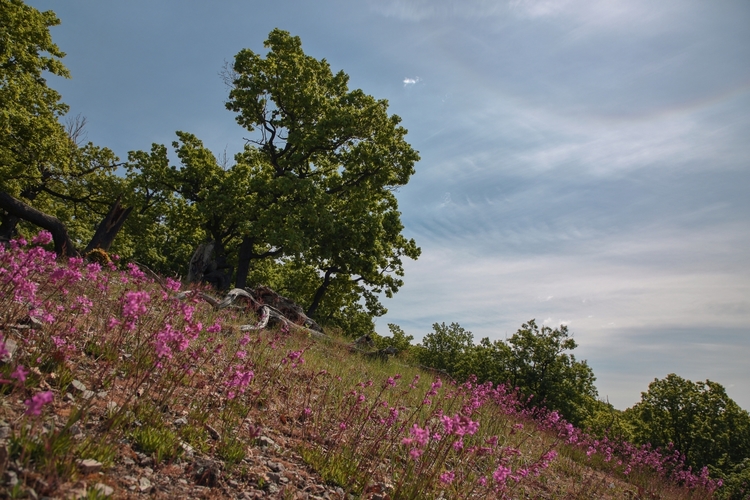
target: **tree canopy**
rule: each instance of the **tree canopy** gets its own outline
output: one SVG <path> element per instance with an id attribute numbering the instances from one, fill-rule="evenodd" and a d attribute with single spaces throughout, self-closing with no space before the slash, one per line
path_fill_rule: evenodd
<path id="1" fill-rule="evenodd" d="M 144 245 L 167 244 L 153 239 L 159 234 L 169 234 L 168 241 L 211 240 L 219 265 L 224 271 L 223 287 L 233 281 L 238 288 L 256 280 L 272 286 L 273 281 L 319 321 L 350 327 L 357 325 L 354 334 L 372 331 L 372 317 L 386 312 L 379 299 L 381 293 L 390 298 L 403 284 L 403 257 L 416 259 L 420 252 L 414 240 L 405 238 L 394 190 L 408 182 L 419 156 L 405 140 L 406 132 L 398 116 L 387 114 L 388 102 L 348 88 L 348 76 L 342 71 L 334 74 L 327 62 L 304 54 L 300 39 L 278 29 L 272 31 L 264 45 L 270 50 L 264 57 L 246 48 L 237 54 L 233 67 L 225 76 L 231 87 L 227 108 L 237 113 L 237 122 L 251 134 L 243 151 L 230 160 L 219 161 L 193 134 L 179 131 L 173 147 L 182 165 L 170 167 L 165 146 L 153 144 L 151 152 L 131 152 L 128 163 L 131 203 L 142 208 L 142 214 L 158 209 L 162 218 L 134 218 L 162 227 L 157 233 L 144 226 L 131 228 L 151 236 L 140 240 Z M 174 218 L 183 219 L 179 227 L 191 233 L 189 237 L 175 233 Z M 162 259 L 161 265 L 174 265 L 174 260 Z M 135 249 L 135 254 L 146 255 L 145 248 Z M 186 265 L 184 252 L 179 265 Z"/>
<path id="2" fill-rule="evenodd" d="M 640 443 L 650 443 L 655 446 L 666 447 L 671 443 L 686 457 L 687 463 L 695 467 L 712 466 L 726 472 L 750 456 L 750 415 L 729 398 L 723 385 L 709 380 L 694 382 L 670 373 L 665 379 L 655 379 L 641 396 L 641 401 L 625 412 L 625 416 L 634 423 L 634 439 Z"/>
<path id="3" fill-rule="evenodd" d="M 61 60 L 65 54 L 52 41 L 49 28 L 60 23 L 52 11 L 40 12 L 18 0 L 0 0 L 0 210 L 0 240 L 7 240 L 14 235 L 21 218 L 52 231 L 58 253 L 72 254 L 93 235 L 97 220 L 106 213 L 113 200 L 112 193 L 119 181 L 114 174 L 117 159 L 111 151 L 82 141 L 85 119 L 78 118 L 65 125 L 59 120 L 69 111 L 58 92 L 47 85 L 45 74 L 68 78 L 69 74 Z M 69 238 L 67 229 L 73 229 L 77 237 Z"/>
<path id="4" fill-rule="evenodd" d="M 567 353 L 578 346 L 569 335 L 567 327 L 563 325 L 555 329 L 545 326 L 539 327 L 533 319 L 526 323 L 507 341 L 483 339 L 476 346 L 473 341 L 473 335 L 454 322 L 449 327 L 444 324 L 433 324 L 433 332 L 425 336 L 418 350 L 418 358 L 424 365 L 446 371 L 453 376 L 464 380 L 474 374 L 480 382 L 491 381 L 496 384 L 507 384 L 519 390 L 529 401 L 531 405 L 560 411 L 565 418 L 576 424 L 582 424 L 596 402 L 597 392 L 594 384 L 595 378 L 593 372 L 586 362 L 576 360 L 575 356 Z"/>

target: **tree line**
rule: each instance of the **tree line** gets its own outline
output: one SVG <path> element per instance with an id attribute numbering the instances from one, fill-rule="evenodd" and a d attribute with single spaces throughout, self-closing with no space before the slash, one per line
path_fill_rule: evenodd
<path id="1" fill-rule="evenodd" d="M 396 325 L 389 325 L 391 336 L 377 337 L 379 347 L 392 345 L 401 351 L 401 356 L 430 368 L 442 371 L 461 382 L 475 376 L 479 383 L 505 384 L 518 391 L 521 399 L 530 407 L 557 411 L 568 421 L 593 435 L 666 450 L 672 447 L 684 455 L 686 464 L 697 470 L 707 466 L 713 478 L 722 478 L 726 486 L 719 491 L 719 498 L 744 499 L 750 494 L 750 414 L 729 397 L 721 384 L 709 380 L 693 382 L 674 374 L 652 381 L 635 405 L 623 411 L 600 399 L 594 383 L 596 379 L 593 371 L 586 361 L 577 360 L 571 352 L 578 346 L 564 324 L 553 329 L 530 320 L 508 339 L 491 341 L 488 337 L 474 343 L 473 334 L 457 324 L 434 323 L 432 331 L 417 344 Z"/>

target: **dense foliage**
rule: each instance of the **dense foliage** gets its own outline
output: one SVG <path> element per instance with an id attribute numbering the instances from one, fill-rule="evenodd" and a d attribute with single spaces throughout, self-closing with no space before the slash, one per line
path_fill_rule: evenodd
<path id="1" fill-rule="evenodd" d="M 116 199 L 133 208 L 112 250 L 163 273 L 186 275 L 189 259 L 200 243 L 211 243 L 214 264 L 209 281 L 218 288 L 261 284 L 272 285 L 300 304 L 321 323 L 346 329 L 354 335 L 372 332 L 372 318 L 386 313 L 379 297 L 391 297 L 403 285 L 403 257 L 416 259 L 421 252 L 413 240 L 405 238 L 394 190 L 408 182 L 419 156 L 404 139 L 406 133 L 398 116 L 387 114 L 388 102 L 348 88 L 348 76 L 342 71 L 334 74 L 327 62 L 305 55 L 299 38 L 274 29 L 265 44 L 269 50 L 265 57 L 245 48 L 225 76 L 231 87 L 227 108 L 237 113 L 237 122 L 252 135 L 243 151 L 232 160 L 218 159 L 194 134 L 179 132 L 173 145 L 181 165 L 170 165 L 165 145 L 153 144 L 150 151 L 133 151 L 128 154 L 127 177 L 116 176 L 117 160 L 110 150 L 82 143 L 84 120 L 77 119 L 64 126 L 60 120 L 68 109 L 42 75 L 69 76 L 60 59 L 65 55 L 52 41 L 48 28 L 60 22 L 52 12 L 41 13 L 17 0 L 2 0 L 0 42 L 0 127 L 3 133 L 0 142 L 0 237 L 8 242 L 23 219 L 52 231 L 59 254 L 76 255 Z"/>
<path id="2" fill-rule="evenodd" d="M 708 465 L 714 475 L 723 478 L 728 486 L 724 489 L 728 498 L 745 498 L 750 489 L 749 477 L 747 468 L 750 455 L 750 415 L 727 396 L 724 386 L 710 380 L 693 382 L 670 373 L 666 378 L 653 381 L 638 403 L 624 412 L 625 419 L 631 421 L 633 442 L 649 443 L 653 446 L 666 447 L 671 444 L 685 456 L 686 463 L 697 469 Z"/>
<path id="3" fill-rule="evenodd" d="M 52 40 L 48 29 L 60 23 L 53 11 L 41 12 L 24 4 L 19 0 L 0 0 L 0 210 L 0 241 L 7 241 L 15 234 L 22 219 L 36 216 L 35 224 L 39 224 L 40 215 L 48 214 L 66 223 L 73 236 L 73 241 L 67 240 L 67 235 L 59 234 L 42 219 L 42 224 L 54 234 L 58 253 L 75 254 L 74 245 L 82 246 L 91 238 L 95 226 L 114 199 L 120 179 L 114 175 L 117 159 L 111 151 L 83 141 L 85 120 L 78 118 L 64 124 L 59 120 L 69 111 L 58 93 L 47 85 L 45 74 L 67 78 L 70 74 L 60 60 L 65 55 Z M 39 211 L 34 213 L 29 206 Z"/>
<path id="4" fill-rule="evenodd" d="M 525 324 L 507 341 L 483 339 L 476 346 L 473 341 L 473 335 L 455 323 L 448 326 L 444 324 L 433 324 L 433 331 L 425 336 L 418 351 L 418 358 L 422 364 L 448 373 L 462 380 L 474 374 L 480 382 L 489 381 L 499 384 L 506 383 L 518 388 L 532 406 L 542 406 L 559 411 L 568 420 L 579 425 L 584 421 L 597 398 L 593 372 L 586 362 L 576 360 L 575 356 L 566 352 L 574 349 L 577 345 L 569 335 L 567 327 L 563 325 L 555 329 L 545 326 L 540 327 L 532 320 Z"/>

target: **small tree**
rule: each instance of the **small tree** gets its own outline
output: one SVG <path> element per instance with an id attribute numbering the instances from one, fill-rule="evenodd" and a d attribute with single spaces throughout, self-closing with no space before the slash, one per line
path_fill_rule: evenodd
<path id="1" fill-rule="evenodd" d="M 560 411 L 565 418 L 575 424 L 579 424 L 586 418 L 592 405 L 596 401 L 597 391 L 594 385 L 595 377 L 592 370 L 585 361 L 577 361 L 575 356 L 566 352 L 576 348 L 577 344 L 569 335 L 567 326 L 563 325 L 555 329 L 545 326 L 540 327 L 532 320 L 525 324 L 508 341 L 510 349 L 510 360 L 506 379 L 525 394 L 532 397 L 531 403 Z"/>
<path id="2" fill-rule="evenodd" d="M 473 348 L 473 334 L 456 323 L 451 323 L 449 327 L 444 323 L 433 323 L 433 332 L 424 336 L 418 354 L 418 359 L 423 365 L 440 370 L 444 370 L 453 376 L 458 378 L 461 374 L 460 370 L 464 365 Z"/>
<path id="3" fill-rule="evenodd" d="M 712 466 L 726 472 L 750 455 L 750 415 L 727 396 L 724 387 L 712 381 L 692 382 L 670 373 L 665 379 L 655 379 L 649 386 L 648 391 L 642 393 L 641 401 L 625 412 L 634 424 L 636 441 L 640 443 L 650 443 L 655 446 L 665 447 L 671 443 L 685 456 L 688 464 L 695 467 Z"/>

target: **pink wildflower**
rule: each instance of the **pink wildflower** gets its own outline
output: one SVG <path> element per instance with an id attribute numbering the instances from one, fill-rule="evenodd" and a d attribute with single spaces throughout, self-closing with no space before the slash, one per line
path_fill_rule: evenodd
<path id="1" fill-rule="evenodd" d="M 12 378 L 14 378 L 19 381 L 17 382 L 23 383 L 26 379 L 27 374 L 28 376 L 29 371 L 24 368 L 24 366 L 19 364 L 14 371 L 10 374 Z"/>
<path id="2" fill-rule="evenodd" d="M 27 415 L 36 416 L 40 414 L 42 409 L 44 405 L 50 403 L 53 399 L 53 393 L 50 391 L 44 391 L 46 392 L 41 392 L 33 396 L 32 398 L 25 401 L 24 404 L 28 407 L 25 413 Z"/>
<path id="3" fill-rule="evenodd" d="M 455 472 L 453 471 L 448 471 L 442 474 L 441 474 L 439 478 L 440 482 L 447 484 L 451 484 L 454 481 L 455 477 Z"/>
<path id="4" fill-rule="evenodd" d="M 48 244 L 52 242 L 53 238 L 50 232 L 42 230 L 32 240 L 32 244 L 43 245 Z"/>
<path id="5" fill-rule="evenodd" d="M 499 484 L 504 484 L 511 472 L 511 469 L 502 465 L 500 465 L 493 473 L 493 479 Z"/>

